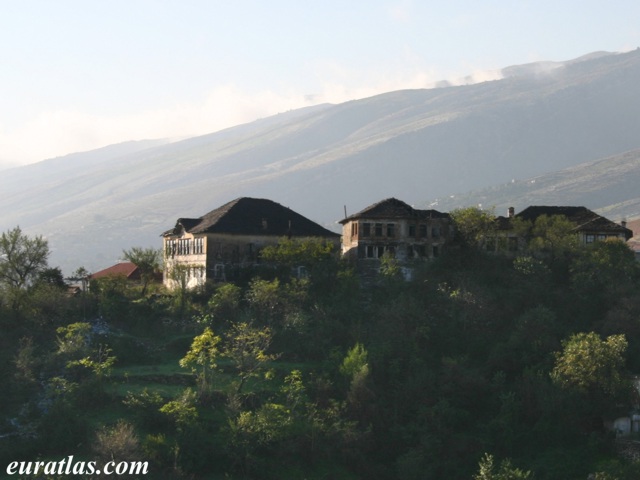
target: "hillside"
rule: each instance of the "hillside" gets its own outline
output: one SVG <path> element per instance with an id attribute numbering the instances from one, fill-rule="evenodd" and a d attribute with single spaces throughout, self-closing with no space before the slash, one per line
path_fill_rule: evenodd
<path id="1" fill-rule="evenodd" d="M 345 204 L 350 214 L 382 198 L 395 196 L 413 204 L 538 175 L 640 149 L 640 50 L 622 54 L 598 53 L 567 62 L 549 62 L 506 68 L 501 80 L 472 85 L 394 92 L 337 105 L 323 105 L 286 113 L 205 136 L 124 153 L 103 150 L 99 160 L 88 160 L 95 152 L 45 161 L 35 165 L 3 171 L 0 180 L 0 229 L 5 230 L 19 224 L 25 231 L 47 235 L 53 251 L 52 262 L 68 270 L 83 265 L 92 271 L 116 261 L 123 248 L 160 245 L 159 234 L 181 217 L 198 216 L 240 195 L 273 199 L 332 229 L 343 215 Z M 619 214 L 630 216 L 633 212 L 622 207 Z"/>
<path id="2" fill-rule="evenodd" d="M 485 207 L 495 207 L 498 214 L 504 213 L 509 206 L 514 206 L 517 212 L 530 205 L 582 205 L 595 210 L 614 220 L 640 218 L 640 193 L 637 188 L 640 183 L 640 149 L 636 149 L 592 162 L 588 162 L 564 169 L 520 180 L 515 180 L 488 188 L 433 200 L 430 204 L 447 211 L 455 208 L 480 204 Z"/>

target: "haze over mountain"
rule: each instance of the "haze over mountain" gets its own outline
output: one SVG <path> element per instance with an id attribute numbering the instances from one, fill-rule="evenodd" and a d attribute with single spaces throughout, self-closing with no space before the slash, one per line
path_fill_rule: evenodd
<path id="1" fill-rule="evenodd" d="M 427 203 L 433 207 L 447 211 L 470 205 L 480 205 L 484 208 L 495 208 L 497 214 L 504 215 L 508 207 L 513 206 L 517 212 L 531 205 L 581 205 L 595 210 L 613 220 L 640 218 L 640 148 L 592 162 L 588 162 L 561 170 L 521 180 L 513 180 L 504 184 L 443 198 Z"/>
<path id="2" fill-rule="evenodd" d="M 93 271 L 117 261 L 123 249 L 135 246 L 160 246 L 160 233 L 173 226 L 177 217 L 197 217 L 239 196 L 269 197 L 330 228 L 343 217 L 345 204 L 349 214 L 392 195 L 414 205 L 454 195 L 539 175 L 618 155 L 620 168 L 633 168 L 637 154 L 620 155 L 640 148 L 640 49 L 624 54 L 595 53 L 568 62 L 544 62 L 505 68 L 502 79 L 478 84 L 393 92 L 337 105 L 322 105 L 293 111 L 215 133 L 172 143 L 165 141 L 132 142 L 50 160 L 0 172 L 0 229 L 4 231 L 19 224 L 28 233 L 46 235 L 52 249 L 51 263 L 68 272 L 81 265 Z M 616 215 L 632 217 L 638 209 L 623 206 L 627 198 L 616 198 Z M 550 197 L 552 203 L 568 203 L 561 197 Z M 578 202 L 594 208 L 607 206 Z M 585 167 L 587 172 L 597 171 L 595 167 Z"/>

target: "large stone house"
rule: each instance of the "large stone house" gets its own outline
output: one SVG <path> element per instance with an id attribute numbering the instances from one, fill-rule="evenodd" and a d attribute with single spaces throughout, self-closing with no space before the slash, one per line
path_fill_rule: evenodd
<path id="1" fill-rule="evenodd" d="M 414 259 L 438 257 L 453 237 L 454 230 L 449 214 L 436 211 L 415 209 L 404 202 L 394 198 L 389 198 L 372 205 L 357 213 L 347 217 L 340 221 L 343 227 L 342 244 L 342 254 L 347 258 L 365 261 L 379 259 L 388 251 L 400 262 Z"/>
<path id="2" fill-rule="evenodd" d="M 599 241 L 611 239 L 629 240 L 633 235 L 632 231 L 626 227 L 626 222 L 616 223 L 582 206 L 530 206 L 516 214 L 512 206 L 508 210 L 507 217 L 497 216 L 498 230 L 502 236 L 506 236 L 509 241 L 509 250 L 517 250 L 526 243 L 526 239 L 520 238 L 512 227 L 512 219 L 518 219 L 528 222 L 533 225 L 538 218 L 544 215 L 549 216 L 564 216 L 575 225 L 574 231 L 577 236 L 579 245 L 589 245 Z"/>
<path id="3" fill-rule="evenodd" d="M 339 234 L 332 232 L 288 208 L 270 200 L 244 197 L 232 201 L 198 218 L 179 218 L 173 228 L 163 233 L 164 273 L 164 284 L 169 288 L 175 288 L 177 284 L 184 282 L 187 289 L 203 285 L 208 280 L 225 281 L 235 269 L 254 265 L 260 261 L 260 250 L 266 246 L 277 244 L 282 237 L 295 238 L 319 237 L 339 245 Z"/>

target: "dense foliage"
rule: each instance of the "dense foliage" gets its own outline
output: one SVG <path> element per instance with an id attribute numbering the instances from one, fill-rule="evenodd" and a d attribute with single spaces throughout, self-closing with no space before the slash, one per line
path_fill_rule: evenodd
<path id="1" fill-rule="evenodd" d="M 621 242 L 602 242 L 584 249 L 547 233 L 562 222 L 551 223 L 529 250 L 516 253 L 485 253 L 482 235 L 488 229 L 472 227 L 473 216 L 466 216 L 469 241 L 433 261 L 416 263 L 411 281 L 405 281 L 388 258 L 376 278 L 362 279 L 325 244 L 286 241 L 264 253 L 265 267 L 248 271 L 243 282 L 209 285 L 201 291 L 171 293 L 154 284 L 132 286 L 119 277 L 93 282 L 90 291 L 72 296 L 40 259 L 22 283 L 2 276 L 0 366 L 5 392 L 0 398 L 0 466 L 15 460 L 58 459 L 70 455 L 90 459 L 149 460 L 154 478 L 522 479 L 639 478 L 640 466 L 618 453 L 624 446 L 604 423 L 631 414 L 638 401 L 629 376 L 640 369 L 640 274 L 632 252 Z"/>

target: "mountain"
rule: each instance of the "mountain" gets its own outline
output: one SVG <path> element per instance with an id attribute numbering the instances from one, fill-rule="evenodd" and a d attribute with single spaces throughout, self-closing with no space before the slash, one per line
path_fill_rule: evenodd
<path id="1" fill-rule="evenodd" d="M 68 271 L 82 265 L 93 271 L 115 262 L 124 248 L 135 246 L 160 246 L 160 233 L 173 225 L 178 217 L 197 217 L 239 196 L 270 198 L 336 231 L 337 219 L 391 195 L 413 204 L 432 198 L 446 198 L 450 195 L 532 177 L 640 149 L 640 50 L 622 54 L 600 52 L 565 62 L 544 62 L 505 68 L 502 79 L 478 84 L 393 92 L 336 105 L 323 105 L 292 111 L 219 132 L 174 143 L 163 141 L 130 151 L 118 151 L 117 146 L 3 171 L 0 177 L 0 229 L 4 231 L 19 224 L 26 232 L 46 235 L 52 249 L 51 263 Z"/>
<path id="2" fill-rule="evenodd" d="M 513 206 L 517 212 L 530 205 L 580 205 L 595 210 L 613 220 L 640 218 L 640 149 L 636 149 L 592 162 L 588 162 L 564 169 L 520 180 L 513 179 L 509 182 L 487 188 L 450 196 L 424 203 L 446 211 L 472 205 L 481 205 L 486 208 L 494 207 L 499 215 L 505 213 L 508 207 Z"/>

